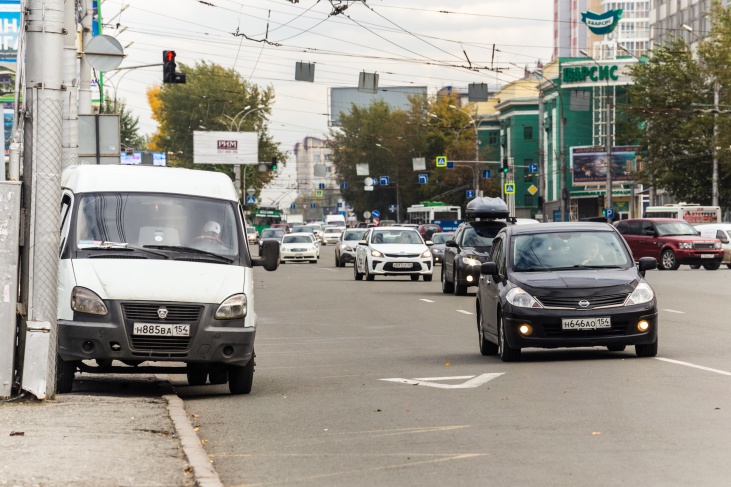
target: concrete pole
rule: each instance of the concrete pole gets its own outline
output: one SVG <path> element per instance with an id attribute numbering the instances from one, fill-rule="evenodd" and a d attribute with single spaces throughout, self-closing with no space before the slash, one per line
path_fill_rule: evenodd
<path id="1" fill-rule="evenodd" d="M 78 163 L 78 85 L 77 72 L 76 19 L 75 0 L 65 0 L 65 8 L 64 27 L 66 31 L 64 38 L 63 63 L 63 78 L 66 89 L 63 99 L 63 136 L 62 157 L 61 161 L 62 169 Z"/>
<path id="2" fill-rule="evenodd" d="M 81 55 L 79 91 L 79 101 L 78 114 L 92 114 L 91 72 L 91 67 L 87 61 L 85 55 Z M 82 51 L 86 49 L 86 45 L 92 37 L 92 28 L 93 6 L 92 0 L 81 0 L 84 14 L 82 18 Z"/>
<path id="3" fill-rule="evenodd" d="M 714 116 L 713 137 L 713 146 L 712 150 L 713 154 L 712 169 L 712 206 L 719 206 L 718 191 L 719 176 L 718 165 L 718 138 L 719 132 L 717 120 L 719 108 L 719 104 L 720 84 L 718 80 L 714 80 L 714 94 L 713 92 L 714 105 L 713 118 Z"/>
<path id="4" fill-rule="evenodd" d="M 24 102 L 28 117 L 25 126 L 23 189 L 26 214 L 25 237 L 26 244 L 23 248 L 21 305 L 24 309 L 25 349 L 24 354 L 22 388 L 40 399 L 53 398 L 55 394 L 57 343 L 57 302 L 60 182 L 63 116 L 63 71 L 62 66 L 64 39 L 64 0 L 30 0 L 26 5 L 28 16 L 26 31 L 26 90 Z"/>
<path id="5" fill-rule="evenodd" d="M 558 166 L 559 166 L 560 198 L 560 208 L 561 212 L 560 221 L 568 221 L 569 219 L 566 214 L 567 204 L 570 198 L 564 198 L 564 195 L 571 196 L 566 193 L 568 193 L 566 181 L 565 158 L 565 149 L 564 144 L 565 126 L 566 120 L 564 114 L 564 107 L 563 100 L 561 97 L 560 102 L 561 106 L 560 111 L 560 118 L 559 155 Z"/>
<path id="6" fill-rule="evenodd" d="M 541 213 L 543 222 L 547 221 L 546 213 L 544 208 L 546 191 L 546 178 L 547 172 L 545 166 L 544 141 L 545 134 L 544 125 L 544 91 L 539 87 L 539 115 L 538 127 L 539 137 L 538 144 L 539 166 L 539 192 L 538 190 L 539 199 L 543 200 L 544 204 L 539 206 L 539 212 Z"/>
<path id="7" fill-rule="evenodd" d="M 607 135 L 606 140 L 607 162 L 606 189 L 605 204 L 607 209 L 612 208 L 612 166 L 612 147 L 613 141 L 612 118 L 613 102 L 610 87 L 606 87 L 607 92 L 606 95 L 606 125 Z M 607 214 L 607 222 L 611 224 L 612 220 Z"/>

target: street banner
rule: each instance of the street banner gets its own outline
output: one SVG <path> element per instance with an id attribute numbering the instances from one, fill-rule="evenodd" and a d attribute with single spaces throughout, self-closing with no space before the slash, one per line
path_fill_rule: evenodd
<path id="1" fill-rule="evenodd" d="M 606 183 L 607 173 L 607 152 L 605 147 L 571 147 L 571 166 L 574 185 L 598 185 Z M 612 148 L 612 178 L 613 182 L 633 181 L 632 173 L 637 170 L 638 157 L 636 153 L 640 149 L 636 146 L 617 146 Z"/>

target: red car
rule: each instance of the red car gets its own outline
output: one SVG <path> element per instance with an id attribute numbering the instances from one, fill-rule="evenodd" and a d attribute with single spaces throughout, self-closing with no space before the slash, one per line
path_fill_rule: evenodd
<path id="1" fill-rule="evenodd" d="M 723 259 L 723 251 L 720 240 L 712 238 L 701 237 L 698 231 L 689 223 L 680 219 L 660 218 L 625 219 L 614 223 L 617 229 L 627 242 L 636 262 L 642 257 L 654 257 L 658 263 L 658 269 L 665 270 L 675 270 L 681 265 L 701 265 L 708 270 L 715 270 L 719 268 Z"/>
<path id="2" fill-rule="evenodd" d="M 421 224 L 418 228 L 419 232 L 426 242 L 426 240 L 431 240 L 432 235 L 435 233 L 441 233 L 442 231 L 441 226 L 437 224 Z"/>
<path id="3" fill-rule="evenodd" d="M 271 228 L 279 228 L 283 229 L 286 233 L 291 233 L 291 228 L 285 223 L 275 223 L 271 225 Z"/>

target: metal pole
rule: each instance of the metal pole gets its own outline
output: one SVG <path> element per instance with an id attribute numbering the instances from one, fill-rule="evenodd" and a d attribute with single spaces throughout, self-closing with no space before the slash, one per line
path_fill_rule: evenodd
<path id="1" fill-rule="evenodd" d="M 607 210 L 613 208 L 612 203 L 612 134 L 612 116 L 613 102 L 610 89 L 607 85 L 606 102 L 607 111 L 606 109 L 606 125 L 607 135 L 606 139 L 607 160 L 606 191 L 605 202 Z M 612 220 L 607 214 L 607 222 L 611 224 Z"/>
<path id="2" fill-rule="evenodd" d="M 544 129 L 544 93 L 539 83 L 539 117 L 538 126 L 539 138 L 538 142 L 539 162 L 539 190 L 538 192 L 539 198 L 544 204 L 539 206 L 539 212 L 541 213 L 543 222 L 547 221 L 546 215 L 544 209 L 546 189 L 546 176 L 547 172 L 545 168 L 544 141 L 545 132 Z"/>
<path id="3" fill-rule="evenodd" d="M 78 99 L 77 57 L 76 34 L 76 13 L 74 0 L 65 0 L 64 27 L 66 31 L 64 37 L 63 60 L 63 78 L 66 89 L 63 95 L 63 141 L 61 163 L 62 169 L 74 165 L 78 164 Z"/>
<path id="4" fill-rule="evenodd" d="M 79 103 L 78 114 L 92 114 L 91 74 L 91 67 L 87 61 L 86 56 L 81 54 L 79 90 Z M 93 6 L 92 0 L 82 0 L 82 10 L 84 14 L 82 18 L 82 52 L 86 50 L 87 44 L 92 37 L 92 28 Z"/>
<path id="5" fill-rule="evenodd" d="M 559 221 L 567 221 L 570 219 L 566 215 L 566 205 L 569 199 L 570 198 L 564 198 L 564 194 L 567 193 L 566 188 L 566 177 L 564 165 L 565 153 L 564 141 L 565 127 L 564 106 L 562 97 L 560 99 L 560 105 L 561 103 L 560 114 L 561 121 L 560 128 L 559 157 L 558 161 L 559 171 L 560 193 L 560 207 L 561 213 Z"/>
<path id="6" fill-rule="evenodd" d="M 720 84 L 718 80 L 714 80 L 714 91 L 713 95 L 714 101 L 714 108 L 713 115 L 714 119 L 713 134 L 713 144 L 712 185 L 712 206 L 718 206 L 719 202 L 718 197 L 718 183 L 719 179 L 718 166 L 718 155 L 717 151 L 718 139 L 718 126 L 717 119 L 719 107 L 719 100 Z"/>

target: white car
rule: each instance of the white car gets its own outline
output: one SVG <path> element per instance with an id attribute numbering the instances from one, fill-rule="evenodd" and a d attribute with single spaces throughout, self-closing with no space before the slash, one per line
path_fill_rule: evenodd
<path id="1" fill-rule="evenodd" d="M 305 225 L 305 226 L 310 227 L 312 228 L 316 238 L 321 241 L 322 237 L 323 230 L 323 226 L 321 224 L 317 223 L 310 223 Z"/>
<path id="2" fill-rule="evenodd" d="M 256 244 L 258 240 L 259 236 L 257 231 L 255 227 L 249 226 L 246 227 L 246 231 L 247 239 L 249 244 Z"/>
<path id="3" fill-rule="evenodd" d="M 412 228 L 395 226 L 377 227 L 369 229 L 357 247 L 354 268 L 354 274 L 355 280 L 362 280 L 364 275 L 368 281 L 373 281 L 376 275 L 396 276 L 403 275 L 409 275 L 415 282 L 421 275 L 425 281 L 431 281 L 433 276 L 433 260 L 431 251 L 416 229 Z"/>
<path id="4" fill-rule="evenodd" d="M 355 262 L 355 252 L 359 242 L 367 231 L 367 228 L 347 228 L 341 235 L 339 243 L 335 250 L 335 261 L 336 267 L 344 267 L 347 263 Z"/>
<path id="5" fill-rule="evenodd" d="M 314 235 L 309 233 L 292 233 L 284 236 L 280 246 L 280 259 L 281 263 L 289 261 L 308 261 L 315 264 L 319 258 L 319 245 L 316 243 Z"/>
<path id="6" fill-rule="evenodd" d="M 336 244 L 339 242 L 341 234 L 345 229 L 345 227 L 326 227 L 323 232 L 321 240 L 322 240 L 322 245 L 332 244 Z"/>

